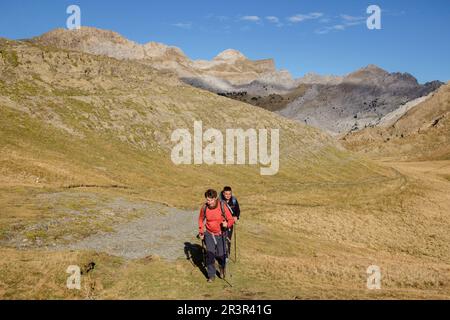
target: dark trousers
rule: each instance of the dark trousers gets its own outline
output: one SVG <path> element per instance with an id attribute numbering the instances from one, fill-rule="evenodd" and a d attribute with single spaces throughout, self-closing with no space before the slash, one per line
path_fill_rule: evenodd
<path id="1" fill-rule="evenodd" d="M 208 232 L 205 232 L 205 236 L 204 240 L 206 245 L 206 261 L 208 274 L 208 278 L 212 278 L 216 276 L 215 260 L 217 260 L 220 266 L 225 267 L 226 259 L 226 252 L 224 260 L 224 249 L 227 250 L 225 236 L 221 235 L 215 236 Z"/>

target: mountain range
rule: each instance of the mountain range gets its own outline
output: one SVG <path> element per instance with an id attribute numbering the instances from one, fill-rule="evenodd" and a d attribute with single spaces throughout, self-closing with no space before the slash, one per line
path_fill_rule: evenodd
<path id="1" fill-rule="evenodd" d="M 310 73 L 299 79 L 294 79 L 287 70 L 276 70 L 273 59 L 252 61 L 236 50 L 228 49 L 220 53 L 210 61 L 189 59 L 180 48 L 154 42 L 141 45 L 129 40 L 114 32 L 87 27 L 77 30 L 57 29 L 30 40 L 34 43 L 99 55 L 103 55 L 123 60 L 135 60 L 159 70 L 174 73 L 182 81 L 190 85 L 270 110 L 284 116 L 324 130 L 333 135 L 343 135 L 351 131 L 357 131 L 380 121 L 383 117 L 411 101 L 426 96 L 440 87 L 442 83 L 438 81 L 421 84 L 409 73 L 390 73 L 374 65 L 368 66 L 344 76 L 326 76 Z"/>

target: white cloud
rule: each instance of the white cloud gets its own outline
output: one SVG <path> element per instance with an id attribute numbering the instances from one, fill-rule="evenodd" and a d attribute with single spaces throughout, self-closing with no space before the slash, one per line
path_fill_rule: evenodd
<path id="1" fill-rule="evenodd" d="M 315 33 L 318 34 L 326 34 L 330 32 L 331 31 L 330 27 L 325 27 L 315 30 Z"/>
<path id="2" fill-rule="evenodd" d="M 266 20 L 273 24 L 274 24 L 278 27 L 282 27 L 284 24 L 280 22 L 280 19 L 278 17 L 274 16 L 269 16 L 265 17 Z"/>
<path id="3" fill-rule="evenodd" d="M 345 26 L 354 26 L 365 23 L 367 17 L 359 16 L 354 16 L 343 14 L 339 15 L 342 19 Z"/>
<path id="4" fill-rule="evenodd" d="M 332 31 L 344 31 L 346 28 L 346 26 L 342 24 L 337 24 L 339 25 L 328 26 L 320 28 L 316 30 L 315 29 L 315 33 L 320 34 L 326 34 Z"/>
<path id="5" fill-rule="evenodd" d="M 288 18 L 288 19 L 290 22 L 295 23 L 301 22 L 308 19 L 307 15 L 299 14 L 296 15 Z"/>
<path id="6" fill-rule="evenodd" d="M 304 22 L 302 21 L 317 19 L 323 16 L 323 13 L 315 12 L 314 13 L 304 14 L 298 14 L 287 18 L 289 22 L 295 23 Z"/>
<path id="7" fill-rule="evenodd" d="M 323 15 L 323 13 L 316 12 L 314 13 L 310 13 L 309 15 L 312 19 L 316 19 L 322 17 Z"/>
<path id="8" fill-rule="evenodd" d="M 267 16 L 266 18 L 269 22 L 274 23 L 279 23 L 279 18 L 274 16 Z"/>
<path id="9" fill-rule="evenodd" d="M 335 30 L 345 30 L 346 27 L 343 25 L 334 25 L 332 28 Z"/>
<path id="10" fill-rule="evenodd" d="M 354 26 L 358 25 L 363 24 L 367 21 L 363 20 L 362 20 L 360 21 L 346 22 L 345 25 L 348 26 Z"/>
<path id="11" fill-rule="evenodd" d="M 315 29 L 315 33 L 320 34 L 326 34 L 333 31 L 343 31 L 349 28 L 350 27 L 359 25 L 364 24 L 367 18 L 362 16 L 353 16 L 345 14 L 342 14 L 339 16 L 341 19 L 340 23 L 330 26 L 325 26 L 316 30 Z M 328 21 L 323 21 L 324 22 L 328 22 L 332 21 L 328 19 Z M 321 19 L 320 23 L 321 21 L 326 19 Z"/>
<path id="12" fill-rule="evenodd" d="M 261 20 L 260 17 L 256 16 L 244 16 L 240 19 L 242 20 L 252 22 L 259 22 Z"/>
<path id="13" fill-rule="evenodd" d="M 190 23 L 183 23 L 179 22 L 181 23 L 176 23 L 171 25 L 179 28 L 187 29 L 191 29 L 192 25 L 192 23 L 188 22 Z"/>
<path id="14" fill-rule="evenodd" d="M 359 16 L 361 17 L 354 16 L 343 14 L 341 14 L 340 17 L 345 21 L 351 22 L 365 20 L 368 18 L 364 17 Z"/>

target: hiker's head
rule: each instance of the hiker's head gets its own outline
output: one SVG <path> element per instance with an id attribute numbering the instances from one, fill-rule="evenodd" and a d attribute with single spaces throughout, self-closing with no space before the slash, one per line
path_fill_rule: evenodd
<path id="1" fill-rule="evenodd" d="M 215 207 L 217 204 L 217 197 L 218 195 L 216 191 L 212 189 L 210 189 L 205 192 L 205 196 L 206 202 L 209 207 Z"/>
<path id="2" fill-rule="evenodd" d="M 231 199 L 232 195 L 232 191 L 231 187 L 227 186 L 225 186 L 222 192 L 222 194 L 225 200 L 227 200 L 227 201 Z"/>

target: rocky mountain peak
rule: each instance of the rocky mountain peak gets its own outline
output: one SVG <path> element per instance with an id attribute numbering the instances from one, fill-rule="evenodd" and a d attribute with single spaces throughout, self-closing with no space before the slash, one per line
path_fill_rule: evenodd
<path id="1" fill-rule="evenodd" d="M 214 59 L 215 60 L 226 60 L 224 61 L 231 60 L 247 60 L 247 58 L 242 53 L 237 50 L 233 49 L 227 49 L 217 55 Z"/>
<path id="2" fill-rule="evenodd" d="M 120 35 L 119 33 L 113 31 L 94 28 L 95 27 L 81 27 L 80 29 L 70 30 L 61 28 L 55 29 L 33 39 L 39 40 L 48 44 L 61 44 L 65 43 L 68 44 L 72 43 L 74 44 L 78 42 L 91 40 L 100 42 L 107 41 L 119 44 L 129 44 L 133 42 Z"/>

